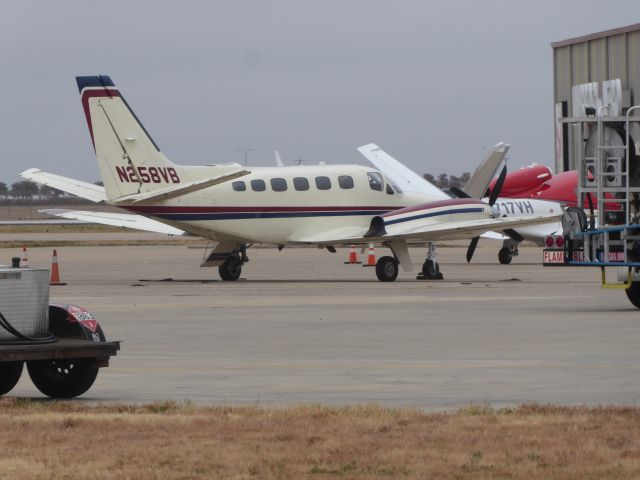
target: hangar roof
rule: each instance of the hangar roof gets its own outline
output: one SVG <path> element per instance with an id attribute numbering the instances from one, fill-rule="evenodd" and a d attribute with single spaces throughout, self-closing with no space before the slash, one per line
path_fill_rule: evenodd
<path id="1" fill-rule="evenodd" d="M 579 43 L 581 43 L 596 39 L 640 30 L 640 23 L 603 31 L 573 38 L 551 43 L 552 48 L 557 48 Z"/>

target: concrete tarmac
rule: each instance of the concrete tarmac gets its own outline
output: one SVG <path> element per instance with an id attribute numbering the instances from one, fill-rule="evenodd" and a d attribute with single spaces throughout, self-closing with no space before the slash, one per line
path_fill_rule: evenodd
<path id="1" fill-rule="evenodd" d="M 523 248 L 510 266 L 497 263 L 498 243 L 481 244 L 471 265 L 464 260 L 466 247 L 440 248 L 439 259 L 444 281 L 417 281 L 414 274 L 402 273 L 394 284 L 377 282 L 374 269 L 344 264 L 348 251 L 339 248 L 337 255 L 313 248 L 249 250 L 251 261 L 244 267 L 241 281 L 219 282 L 216 269 L 199 268 L 205 250 L 178 246 L 66 247 L 58 249 L 62 279 L 69 285 L 51 287 L 51 301 L 83 305 L 99 319 L 108 339 L 122 340 L 122 350 L 100 374 L 92 389 L 81 398 L 97 402 L 140 402 L 187 400 L 202 404 L 212 403 L 281 405 L 302 402 L 339 404 L 378 402 L 387 405 L 443 409 L 484 402 L 499 406 L 530 402 L 563 404 L 636 403 L 640 396 L 640 311 L 631 305 L 622 290 L 601 290 L 598 270 L 582 268 L 542 268 L 540 248 Z M 31 266 L 50 266 L 51 248 L 29 249 Z M 25 374 L 12 394 L 21 397 L 42 397 Z M 416 271 L 424 259 L 424 252 L 412 251 Z M 7 262 L 16 251 L 0 250 L 0 259 Z"/>

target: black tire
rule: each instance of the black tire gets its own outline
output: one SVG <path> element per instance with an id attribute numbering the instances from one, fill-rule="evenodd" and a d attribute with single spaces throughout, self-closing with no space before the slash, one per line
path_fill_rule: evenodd
<path id="1" fill-rule="evenodd" d="M 635 307 L 640 308 L 640 281 L 632 281 L 631 286 L 627 289 L 624 290 L 629 300 Z"/>
<path id="2" fill-rule="evenodd" d="M 228 258 L 219 268 L 219 274 L 221 279 L 225 281 L 235 281 L 239 279 L 241 274 L 242 267 L 242 263 L 238 259 L 234 258 Z"/>
<path id="3" fill-rule="evenodd" d="M 379 281 L 386 282 L 390 282 L 395 281 L 398 275 L 398 263 L 394 257 L 388 256 L 383 256 L 377 261 L 376 266 L 376 274 Z"/>
<path id="4" fill-rule="evenodd" d="M 22 373 L 24 362 L 2 362 L 0 365 L 0 395 L 4 395 L 12 390 L 18 382 Z"/>
<path id="5" fill-rule="evenodd" d="M 92 360 L 88 359 L 61 359 L 59 360 L 48 360 L 27 362 L 27 369 L 31 379 L 40 392 L 52 398 L 73 398 L 86 392 L 93 384 L 97 376 L 98 368 L 92 365 Z"/>
<path id="6" fill-rule="evenodd" d="M 500 263 L 503 264 L 510 264 L 512 260 L 513 256 L 511 249 L 507 247 L 502 247 L 504 248 L 501 248 L 498 254 L 498 258 Z"/>
<path id="7" fill-rule="evenodd" d="M 422 269 L 422 272 L 425 278 L 430 279 L 439 279 L 439 264 L 430 259 L 429 259 L 424 262 Z"/>

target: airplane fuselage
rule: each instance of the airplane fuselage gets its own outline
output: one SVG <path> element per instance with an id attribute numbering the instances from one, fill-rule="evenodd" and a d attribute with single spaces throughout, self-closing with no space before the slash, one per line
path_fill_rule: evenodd
<path id="1" fill-rule="evenodd" d="M 372 216 L 409 206 L 430 202 L 439 198 L 423 194 L 399 192 L 374 168 L 357 165 L 319 165 L 313 166 L 269 167 L 251 167 L 251 173 L 240 178 L 181 196 L 177 198 L 146 205 L 121 205 L 127 210 L 145 215 L 182 229 L 190 233 L 219 241 L 231 242 L 287 244 L 298 243 L 311 243 L 304 240 L 332 230 L 349 229 L 367 229 Z"/>

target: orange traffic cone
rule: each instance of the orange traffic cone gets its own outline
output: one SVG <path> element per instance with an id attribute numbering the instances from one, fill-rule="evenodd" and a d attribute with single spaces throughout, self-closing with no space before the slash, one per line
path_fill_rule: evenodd
<path id="1" fill-rule="evenodd" d="M 349 257 L 348 261 L 344 262 L 346 264 L 359 264 L 361 263 L 358 259 L 355 245 L 351 244 L 353 245 L 350 245 Z"/>
<path id="2" fill-rule="evenodd" d="M 53 251 L 50 285 L 68 285 L 65 283 L 60 281 L 60 276 L 58 263 L 57 252 L 55 248 Z"/>
<path id="3" fill-rule="evenodd" d="M 362 266 L 364 267 L 375 267 L 376 265 L 376 259 L 374 245 L 373 243 L 369 243 L 368 250 L 368 252 L 367 263 Z"/>
<path id="4" fill-rule="evenodd" d="M 28 267 L 28 263 L 27 250 L 26 246 L 24 246 L 22 247 L 22 251 L 21 266 L 24 267 Z"/>

